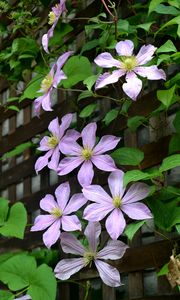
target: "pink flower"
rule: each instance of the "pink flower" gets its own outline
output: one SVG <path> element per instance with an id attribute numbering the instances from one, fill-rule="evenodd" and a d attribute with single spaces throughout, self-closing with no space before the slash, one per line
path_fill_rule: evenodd
<path id="1" fill-rule="evenodd" d="M 61 150 L 67 157 L 61 160 L 58 169 L 58 175 L 64 175 L 69 173 L 77 167 L 82 165 L 78 173 L 78 180 L 82 187 L 91 184 L 94 174 L 93 167 L 93 163 L 99 170 L 109 171 L 107 172 L 113 171 L 117 169 L 113 160 L 109 155 L 105 155 L 104 153 L 112 149 L 114 149 L 120 140 L 121 139 L 111 135 L 107 135 L 102 137 L 97 145 L 95 145 L 96 141 L 96 133 L 97 127 L 96 123 L 90 123 L 83 129 L 81 134 L 83 147 L 76 142 L 75 141 L 71 142 L 63 143 Z"/>
<path id="2" fill-rule="evenodd" d="M 125 192 L 125 188 L 123 186 L 123 180 L 124 172 L 117 170 L 119 171 L 112 172 L 108 178 L 109 189 L 110 189 L 112 196 L 106 193 L 102 187 L 98 185 L 93 185 L 83 188 L 83 193 L 85 197 L 89 200 L 96 202 L 86 207 L 84 211 L 84 218 L 90 221 L 99 221 L 109 214 L 109 216 L 107 217 L 105 225 L 108 232 L 112 239 L 117 239 L 122 233 L 126 225 L 125 219 L 123 213 L 129 216 L 131 219 L 140 220 L 152 218 L 151 212 L 145 204 L 137 202 L 147 197 L 150 191 L 149 186 L 143 183 L 138 183 L 132 184 L 130 188 Z"/>
<path id="3" fill-rule="evenodd" d="M 166 74 L 162 69 L 158 69 L 156 65 L 148 66 L 141 66 L 149 62 L 153 57 L 153 55 L 157 48 L 152 45 L 143 45 L 136 56 L 133 55 L 133 51 L 134 47 L 133 42 L 129 40 L 125 40 L 117 43 L 115 48 L 118 54 L 117 59 L 114 59 L 110 53 L 105 52 L 97 56 L 98 57 L 94 60 L 97 65 L 104 68 L 112 68 L 116 66 L 117 70 L 112 71 L 112 73 L 107 72 L 99 76 L 96 83 L 95 89 L 99 89 L 109 84 L 114 83 L 118 81 L 120 77 L 126 74 L 126 82 L 122 86 L 123 90 L 132 100 L 136 100 L 142 88 L 142 82 L 137 76 L 145 77 L 150 80 L 155 80 L 166 79 Z"/>
<path id="4" fill-rule="evenodd" d="M 53 88 L 57 88 L 57 87 L 59 83 L 62 79 L 67 79 L 66 75 L 64 73 L 61 69 L 64 64 L 69 57 L 71 54 L 72 56 L 73 51 L 69 51 L 67 52 L 66 52 L 58 58 L 57 62 L 53 65 L 49 73 L 43 80 L 41 83 L 41 89 L 38 91 L 43 93 L 43 95 L 37 98 L 34 102 L 34 107 L 36 115 L 39 116 L 41 107 L 46 111 L 52 111 L 51 104 L 51 93 L 53 90 Z"/>
<path id="5" fill-rule="evenodd" d="M 79 220 L 76 215 L 70 215 L 71 213 L 76 211 L 84 205 L 87 201 L 82 193 L 76 194 L 73 195 L 69 201 L 70 193 L 70 186 L 68 181 L 64 183 L 59 185 L 59 187 L 55 190 L 55 194 L 57 201 L 57 203 L 52 195 L 48 194 L 40 201 L 40 206 L 43 210 L 48 212 L 49 214 L 44 215 L 40 215 L 36 217 L 34 225 L 31 229 L 31 231 L 40 231 L 45 229 L 49 227 L 43 235 L 43 241 L 47 248 L 50 248 L 58 239 L 61 233 L 60 231 L 61 227 L 65 231 L 70 231 L 81 230 L 81 224 Z"/>
<path id="6" fill-rule="evenodd" d="M 110 240 L 105 247 L 101 250 L 97 252 L 97 247 L 99 243 L 99 237 L 101 233 L 101 226 L 99 222 L 89 222 L 84 233 L 88 240 L 89 245 L 88 248 L 84 247 L 77 238 L 70 234 L 66 233 L 61 233 L 61 246 L 64 252 L 82 256 L 82 258 L 76 258 L 64 259 L 60 261 L 57 265 L 55 269 L 55 276 L 61 280 L 66 280 L 70 278 L 70 276 L 74 274 L 83 268 L 94 262 L 96 267 L 103 282 L 107 285 L 114 287 L 121 286 L 120 275 L 117 269 L 106 263 L 101 260 L 109 259 L 114 260 L 119 259 L 123 256 L 128 246 L 120 241 L 116 241 Z"/>
<path id="7" fill-rule="evenodd" d="M 27 295 L 13 299 L 16 300 L 31 300 L 32 298 L 28 295 Z"/>
<path id="8" fill-rule="evenodd" d="M 65 4 L 66 0 L 60 0 L 60 3 L 55 5 L 56 6 L 52 7 L 52 10 L 49 14 L 49 24 L 52 25 L 50 29 L 48 30 L 47 34 L 44 34 L 42 38 L 42 44 L 45 51 L 45 52 L 49 53 L 48 46 L 49 40 L 52 36 L 53 38 L 54 30 L 59 19 L 62 13 L 67 11 Z"/>
<path id="9" fill-rule="evenodd" d="M 46 166 L 51 169 L 57 171 L 57 169 L 59 162 L 61 150 L 61 147 L 63 143 L 68 141 L 75 140 L 79 137 L 79 133 L 77 131 L 73 130 L 68 130 L 65 136 L 65 132 L 68 128 L 69 127 L 73 117 L 73 114 L 66 114 L 61 120 L 61 125 L 59 125 L 59 123 L 58 118 L 56 118 L 49 123 L 48 129 L 52 135 L 43 137 L 43 138 L 40 142 L 40 146 L 38 150 L 46 152 L 47 150 L 47 153 L 37 159 L 35 166 L 36 174 Z"/>

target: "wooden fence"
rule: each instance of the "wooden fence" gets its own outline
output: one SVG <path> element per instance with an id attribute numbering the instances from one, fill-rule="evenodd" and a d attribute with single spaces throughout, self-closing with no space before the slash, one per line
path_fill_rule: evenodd
<path id="1" fill-rule="evenodd" d="M 125 255 L 122 259 L 113 263 L 121 273 L 122 280 L 125 284 L 124 286 L 116 289 L 108 287 L 101 283 L 95 270 L 87 269 L 74 276 L 74 279 L 83 281 L 90 280 L 94 288 L 90 293 L 89 299 L 117 300 L 121 299 L 150 300 L 174 300 L 180 298 L 175 292 L 171 290 L 170 286 L 165 278 L 157 278 L 156 273 L 162 265 L 168 262 L 174 244 L 173 239 L 169 240 L 164 240 L 151 229 L 144 225 L 141 231 L 137 233 Z M 46 193 L 53 193 L 58 184 L 66 180 L 70 181 L 73 191 L 77 191 L 80 189 L 78 184 L 74 175 L 59 177 L 52 171 L 45 169 L 39 175 L 35 175 L 34 166 L 37 157 L 31 154 L 33 150 L 29 149 L 24 151 L 22 155 L 0 162 L 0 186 L 1 196 L 7 198 L 13 203 L 20 200 L 25 204 L 28 212 L 28 223 L 32 223 L 39 207 L 39 202 Z M 57 116 L 60 118 L 66 113 L 73 111 L 72 100 L 70 99 L 77 97 L 77 93 L 67 93 L 62 91 L 58 91 L 53 112 L 43 113 L 40 119 L 33 116 L 32 107 L 32 101 L 26 100 L 19 104 L 20 112 L 18 113 L 9 110 L 5 112 L 4 109 L 0 109 L 0 156 L 20 144 L 33 139 L 46 131 L 50 121 Z M 151 117 L 152 124 L 157 128 L 147 127 L 140 127 L 136 133 L 131 133 L 127 127 L 127 118 L 123 116 L 118 117 L 111 125 L 105 128 L 101 128 L 101 134 L 108 133 L 117 134 L 123 136 L 123 142 L 125 146 L 137 146 L 144 152 L 145 157 L 141 165 L 142 170 L 160 164 L 163 158 L 167 156 L 168 152 L 168 145 L 173 130 L 172 123 L 174 111 L 172 110 L 169 116 L 162 115 L 161 121 Z M 42 233 L 30 233 L 28 228 L 24 240 L 0 238 L 0 252 L 15 251 L 22 249 L 30 250 L 42 246 Z M 136 102 L 134 102 L 129 111 L 129 117 L 137 115 L 147 116 L 160 105 L 156 99 L 155 89 L 151 87 L 151 90 L 143 96 Z M 61 284 L 58 299 L 68 300 L 71 299 L 83 299 L 83 290 L 72 284 Z M 0 100 L 4 105 L 9 95 L 14 97 L 14 93 L 8 85 L 6 81 L 2 79 L 0 85 Z M 80 14 L 80 16 L 93 16 L 98 14 L 97 7 L 97 0 L 95 0 L 86 8 Z M 75 37 L 82 36 L 82 31 L 84 24 L 84 20 L 65 39 L 65 43 L 70 41 Z M 113 104 L 102 98 L 98 100 L 99 110 L 105 114 Z M 100 171 L 95 182 L 105 185 L 107 175 Z M 91 102 L 96 100 L 88 98 L 87 102 Z M 79 128 L 81 128 L 81 120 L 78 120 Z M 173 175 L 169 174 L 173 182 Z M 118 166 L 125 170 L 130 169 Z"/>

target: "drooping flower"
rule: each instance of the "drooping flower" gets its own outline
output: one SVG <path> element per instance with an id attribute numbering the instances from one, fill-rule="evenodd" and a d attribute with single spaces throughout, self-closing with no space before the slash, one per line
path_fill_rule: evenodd
<path id="1" fill-rule="evenodd" d="M 36 162 L 35 166 L 36 174 L 46 166 L 51 169 L 57 171 L 57 169 L 59 162 L 61 150 L 61 147 L 63 143 L 68 141 L 75 140 L 79 137 L 79 133 L 78 132 L 74 130 L 70 130 L 66 131 L 69 127 L 73 117 L 73 114 L 66 114 L 61 120 L 61 125 L 59 125 L 59 123 L 58 118 L 56 118 L 49 123 L 48 129 L 52 135 L 43 137 L 43 138 L 40 142 L 40 146 L 38 150 L 47 152 L 46 154 L 38 158 Z"/>
<path id="2" fill-rule="evenodd" d="M 149 186 L 143 183 L 136 183 L 132 184 L 130 188 L 126 192 L 123 186 L 123 180 L 124 172 L 117 170 L 119 171 L 112 172 L 108 178 L 108 183 L 112 196 L 109 195 L 101 186 L 97 185 L 93 185 L 83 188 L 83 193 L 85 197 L 95 203 L 88 205 L 84 211 L 84 218 L 90 221 L 99 221 L 105 218 L 109 214 L 107 218 L 105 223 L 106 229 L 112 239 L 117 239 L 122 233 L 126 225 L 126 222 L 123 213 L 129 216 L 131 219 L 140 220 L 152 218 L 152 215 L 149 209 L 144 203 L 137 202 L 147 197 L 150 191 Z"/>
<path id="3" fill-rule="evenodd" d="M 99 76 L 96 83 L 95 89 L 99 89 L 109 84 L 117 82 L 121 76 L 125 75 L 126 82 L 122 86 L 123 91 L 133 100 L 135 100 L 139 94 L 142 88 L 142 82 L 137 75 L 144 77 L 150 80 L 155 80 L 166 79 L 166 74 L 162 69 L 158 69 L 156 65 L 148 66 L 143 66 L 153 58 L 153 55 L 157 48 L 150 44 L 142 46 L 137 55 L 133 55 L 133 51 L 134 47 L 133 42 L 129 40 L 125 40 L 117 43 L 115 48 L 118 54 L 118 56 L 115 60 L 109 52 L 105 52 L 97 56 L 98 57 L 94 60 L 97 65 L 106 68 L 114 68 L 112 67 L 118 68 L 111 73 L 107 72 Z"/>
<path id="4" fill-rule="evenodd" d="M 67 11 L 65 4 L 66 0 L 60 0 L 60 3 L 55 5 L 56 6 L 52 7 L 52 11 L 49 14 L 49 24 L 52 25 L 48 31 L 46 35 L 45 33 L 42 38 L 42 45 L 45 51 L 45 52 L 49 53 L 48 46 L 49 40 L 52 36 L 53 38 L 54 30 L 59 19 L 62 13 Z"/>
<path id="5" fill-rule="evenodd" d="M 34 102 L 34 109 L 37 116 L 39 116 L 41 107 L 46 111 L 52 111 L 51 104 L 51 93 L 53 90 L 53 88 L 57 88 L 58 85 L 62 79 L 67 79 L 66 75 L 64 73 L 61 68 L 65 63 L 69 56 L 73 54 L 73 51 L 68 51 L 61 55 L 56 62 L 52 67 L 48 75 L 42 80 L 41 85 L 41 89 L 38 91 L 43 93 L 43 95 L 37 98 Z"/>
<path id="6" fill-rule="evenodd" d="M 81 134 L 83 147 L 79 145 L 76 141 L 64 143 L 61 148 L 62 153 L 69 156 L 60 161 L 58 169 L 58 175 L 65 175 L 69 173 L 76 168 L 82 164 L 82 165 L 78 173 L 78 180 L 82 187 L 91 184 L 94 175 L 93 164 L 100 170 L 109 171 L 107 172 L 113 171 L 117 169 L 113 160 L 110 156 L 104 153 L 112 149 L 114 149 L 120 140 L 121 139 L 111 135 L 106 135 L 102 137 L 97 145 L 95 145 L 96 141 L 96 133 L 97 127 L 96 123 L 90 123 L 83 129 Z"/>
<path id="7" fill-rule="evenodd" d="M 40 215 L 36 217 L 34 224 L 31 229 L 31 231 L 40 231 L 48 228 L 43 235 L 43 241 L 47 248 L 50 248 L 57 241 L 60 236 L 61 232 L 61 227 L 65 231 L 72 231 L 81 230 L 81 223 L 76 215 L 70 215 L 71 213 L 76 211 L 84 205 L 87 201 L 82 193 L 74 194 L 69 201 L 70 193 L 70 186 L 68 181 L 64 183 L 59 185 L 55 191 L 55 195 L 57 200 L 56 202 L 54 198 L 51 194 L 47 194 L 40 202 L 40 206 L 42 210 L 46 211 L 50 214 Z"/>
<path id="8" fill-rule="evenodd" d="M 32 299 L 31 296 L 27 295 L 24 295 L 24 296 L 13 299 L 16 300 L 31 300 Z"/>
<path id="9" fill-rule="evenodd" d="M 97 247 L 99 243 L 99 237 L 101 233 L 101 226 L 99 222 L 89 222 L 86 228 L 84 233 L 87 238 L 89 245 L 87 248 L 82 245 L 78 239 L 74 236 L 68 233 L 61 233 L 61 246 L 64 252 L 81 256 L 81 258 L 76 258 L 64 259 L 60 261 L 57 265 L 55 269 L 55 275 L 58 279 L 62 280 L 66 280 L 70 278 L 70 276 L 74 274 L 83 268 L 90 265 L 93 261 L 95 265 L 103 282 L 107 285 L 114 287 L 121 286 L 120 275 L 117 269 L 108 264 L 101 260 L 108 260 L 106 259 L 115 260 L 120 259 L 124 254 L 128 246 L 121 241 L 117 241 L 109 240 L 106 246 L 101 250 L 97 252 Z"/>

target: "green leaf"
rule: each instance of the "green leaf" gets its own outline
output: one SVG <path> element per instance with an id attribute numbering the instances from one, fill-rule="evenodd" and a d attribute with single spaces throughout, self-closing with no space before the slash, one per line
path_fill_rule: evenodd
<path id="1" fill-rule="evenodd" d="M 180 133 L 180 109 L 176 114 L 176 116 L 173 122 L 173 124 L 177 132 Z"/>
<path id="2" fill-rule="evenodd" d="M 168 3 L 172 6 L 176 7 L 176 8 L 180 9 L 180 5 L 179 0 L 169 0 Z"/>
<path id="3" fill-rule="evenodd" d="M 10 209 L 10 210 L 8 218 L 0 228 L 0 234 L 7 237 L 15 237 L 23 240 L 25 228 L 27 223 L 27 213 L 25 208 L 23 204 L 19 202 L 16 202 Z"/>
<path id="4" fill-rule="evenodd" d="M 79 101 L 86 98 L 90 97 L 94 97 L 92 96 L 94 95 L 92 91 L 86 90 L 82 92 L 81 92 L 78 97 L 77 101 Z"/>
<path id="5" fill-rule="evenodd" d="M 97 106 L 97 104 L 95 103 L 93 103 L 87 106 L 80 112 L 79 117 L 84 118 L 89 117 L 95 110 Z"/>
<path id="6" fill-rule="evenodd" d="M 175 98 L 174 97 L 176 89 L 176 85 L 172 86 L 170 89 L 166 90 L 158 90 L 157 92 L 157 96 L 158 100 L 162 102 L 167 108 L 174 103 Z"/>
<path id="7" fill-rule="evenodd" d="M 161 175 L 161 173 L 157 170 L 155 170 L 149 173 L 147 172 L 143 172 L 139 170 L 130 170 L 132 171 L 127 171 L 124 176 L 123 180 L 124 182 L 124 186 L 126 186 L 129 182 L 136 181 L 134 182 L 141 180 L 148 180 L 154 178 L 155 178 Z"/>
<path id="8" fill-rule="evenodd" d="M 146 118 L 142 116 L 135 116 L 131 118 L 128 118 L 127 126 L 129 127 L 132 132 L 135 132 L 140 125 L 147 120 L 146 119 Z"/>
<path id="9" fill-rule="evenodd" d="M 102 121 L 106 123 L 105 124 L 107 127 L 115 118 L 116 120 L 117 115 L 118 116 L 119 111 L 116 107 L 116 109 L 113 109 L 108 112 Z"/>
<path id="10" fill-rule="evenodd" d="M 8 107 L 9 110 L 13 110 L 19 112 L 20 110 L 17 106 L 13 105 L 9 106 Z"/>
<path id="11" fill-rule="evenodd" d="M 98 46 L 99 44 L 99 40 L 98 39 L 94 39 L 94 40 L 89 41 L 85 43 L 83 47 L 82 46 L 81 54 L 81 56 L 83 52 L 88 51 Z"/>
<path id="12" fill-rule="evenodd" d="M 133 238 L 135 234 L 142 226 L 143 225 L 145 224 L 146 220 L 142 220 L 144 221 L 140 221 L 129 224 L 126 227 L 124 233 L 128 238 L 131 241 Z"/>
<path id="13" fill-rule="evenodd" d="M 167 263 L 164 265 L 163 266 L 157 274 L 158 278 L 160 276 L 162 276 L 166 275 L 169 271 L 168 267 L 168 263 Z"/>
<path id="14" fill-rule="evenodd" d="M 99 76 L 99 74 L 97 75 L 92 75 L 84 80 L 83 82 L 84 86 L 85 84 L 87 88 L 90 92 L 92 88 L 92 87 L 96 81 Z"/>
<path id="15" fill-rule="evenodd" d="M 160 200 L 156 198 L 152 198 L 152 199 L 148 201 L 148 203 L 154 216 L 154 220 L 156 225 L 161 229 L 165 230 L 170 231 L 174 225 L 180 223 L 180 207 L 178 207 L 178 202 L 176 199 L 169 202 L 160 201 Z"/>
<path id="16" fill-rule="evenodd" d="M 20 154 L 24 151 L 32 146 L 32 142 L 25 142 L 27 143 L 23 143 L 19 145 L 14 149 L 4 154 L 1 159 L 3 160 L 9 158 L 13 157 Z"/>
<path id="17" fill-rule="evenodd" d="M 19 99 L 19 97 L 11 97 L 6 100 L 8 102 L 12 102 L 20 100 Z"/>
<path id="18" fill-rule="evenodd" d="M 168 27 L 174 25 L 180 25 L 180 15 L 176 17 L 175 17 L 169 21 L 164 24 L 156 33 L 156 35 L 162 30 L 166 27 Z M 177 31 L 178 36 L 180 36 L 179 33 L 179 31 Z"/>
<path id="19" fill-rule="evenodd" d="M 155 8 L 155 12 L 156 12 L 160 14 L 173 15 L 178 16 L 179 14 L 179 10 L 174 7 L 170 6 L 162 5 L 164 4 L 160 4 Z"/>
<path id="20" fill-rule="evenodd" d="M 13 300 L 14 298 L 14 296 L 10 291 L 0 290 L 0 299 L 3 300 Z"/>
<path id="21" fill-rule="evenodd" d="M 20 99 L 20 103 L 23 100 L 27 98 L 28 99 L 33 99 L 38 96 L 39 91 L 40 89 L 41 83 L 45 76 L 41 74 L 37 74 L 36 76 L 32 78 L 32 79 L 28 84 L 25 90 L 24 91 L 24 92 Z"/>
<path id="22" fill-rule="evenodd" d="M 170 141 L 169 146 L 169 152 L 167 153 L 172 154 L 180 150 L 180 133 L 176 133 L 178 134 L 173 134 L 173 135 Z"/>
<path id="23" fill-rule="evenodd" d="M 27 38 L 21 37 L 13 40 L 12 47 L 12 54 L 17 53 L 15 54 L 21 55 L 26 53 L 27 54 L 33 55 L 33 57 L 36 56 L 39 51 L 39 49 L 37 45 L 36 41 L 28 37 Z"/>
<path id="24" fill-rule="evenodd" d="M 164 159 L 162 163 L 160 169 L 159 167 L 160 172 L 164 172 L 166 171 L 174 168 L 180 166 L 180 154 L 176 154 L 172 155 Z"/>
<path id="25" fill-rule="evenodd" d="M 175 226 L 178 233 L 180 234 L 180 224 L 178 224 Z"/>
<path id="26" fill-rule="evenodd" d="M 7 216 L 9 209 L 9 201 L 7 199 L 0 197 L 0 226 L 2 226 L 4 224 L 7 217 Z"/>
<path id="27" fill-rule="evenodd" d="M 86 57 L 82 56 L 73 56 L 68 60 L 63 69 L 63 70 L 67 77 L 67 79 L 61 81 L 64 87 L 65 88 L 69 88 L 73 86 L 79 82 L 84 80 L 88 77 L 92 75 L 93 75 L 92 72 L 91 65 L 89 61 Z"/>
<path id="28" fill-rule="evenodd" d="M 56 298 L 56 280 L 51 268 L 44 264 L 39 267 L 38 267 L 36 271 L 33 275 L 30 280 L 30 285 L 27 292 L 32 298 L 34 300 L 55 300 Z"/>
<path id="29" fill-rule="evenodd" d="M 150 22 L 137 25 L 136 27 L 139 28 L 143 29 L 147 32 L 149 32 L 150 28 L 153 23 L 156 23 L 154 21 L 152 22 Z"/>
<path id="30" fill-rule="evenodd" d="M 176 75 L 171 78 L 170 77 L 170 81 L 169 79 L 165 84 L 166 88 L 169 88 L 176 84 L 176 85 L 180 86 L 180 73 L 177 73 Z"/>
<path id="31" fill-rule="evenodd" d="M 129 22 L 128 21 L 123 19 L 119 19 L 117 24 L 118 34 L 122 34 L 130 32 L 129 31 Z"/>
<path id="32" fill-rule="evenodd" d="M 31 278 L 33 278 L 35 274 L 36 270 L 36 262 L 34 257 L 29 256 L 25 254 L 19 254 L 13 256 L 3 263 L 1 264 L 0 273 L 0 280 L 5 284 L 7 284 L 9 289 L 13 291 L 17 291 L 29 286 L 30 277 Z"/>
<path id="33" fill-rule="evenodd" d="M 134 166 L 139 165 L 144 158 L 144 153 L 138 149 L 136 148 L 123 147 L 114 151 L 111 155 L 113 159 L 114 159 L 117 164 L 122 165 L 132 165 Z"/>
<path id="34" fill-rule="evenodd" d="M 177 52 L 177 50 L 172 41 L 170 40 L 169 40 L 165 42 L 161 47 L 157 49 L 156 53 L 169 52 Z"/>
<path id="35" fill-rule="evenodd" d="M 149 6 L 148 14 L 149 14 L 154 11 L 159 4 L 165 1 L 163 0 L 151 0 Z"/>

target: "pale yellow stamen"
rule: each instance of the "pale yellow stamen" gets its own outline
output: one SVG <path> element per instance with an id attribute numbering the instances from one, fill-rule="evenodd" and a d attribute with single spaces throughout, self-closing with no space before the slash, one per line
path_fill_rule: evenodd
<path id="1" fill-rule="evenodd" d="M 126 57 L 121 57 L 120 59 L 122 63 L 121 65 L 121 69 L 122 68 L 127 71 L 132 71 L 138 64 L 137 60 L 135 56 L 124 56 Z"/>
<path id="2" fill-rule="evenodd" d="M 42 80 L 41 85 L 41 91 L 45 93 L 48 92 L 49 88 L 52 86 L 53 80 L 53 76 L 50 74 L 49 74 Z"/>
<path id="3" fill-rule="evenodd" d="M 96 254 L 92 252 L 85 252 L 84 255 L 83 259 L 84 259 L 85 266 L 86 266 L 91 263 L 94 259 Z"/>
<path id="4" fill-rule="evenodd" d="M 116 208 L 119 208 L 121 206 L 122 200 L 119 196 L 115 196 L 113 199 L 113 203 Z"/>
<path id="5" fill-rule="evenodd" d="M 89 148 L 84 148 L 82 151 L 82 155 L 85 160 L 89 160 L 91 158 L 92 154 L 92 150 L 88 149 Z"/>
<path id="6" fill-rule="evenodd" d="M 50 24 L 50 25 L 54 24 L 55 20 L 56 20 L 56 16 L 54 12 L 52 11 L 51 11 L 48 16 L 49 18 L 48 24 Z"/>
<path id="7" fill-rule="evenodd" d="M 51 148 L 55 148 L 59 142 L 58 138 L 55 136 L 50 136 L 48 139 L 48 146 Z"/>
<path id="8" fill-rule="evenodd" d="M 56 218 L 60 218 L 62 215 L 63 214 L 61 210 L 59 209 L 61 208 L 55 208 L 51 211 L 51 215 L 55 216 Z"/>

